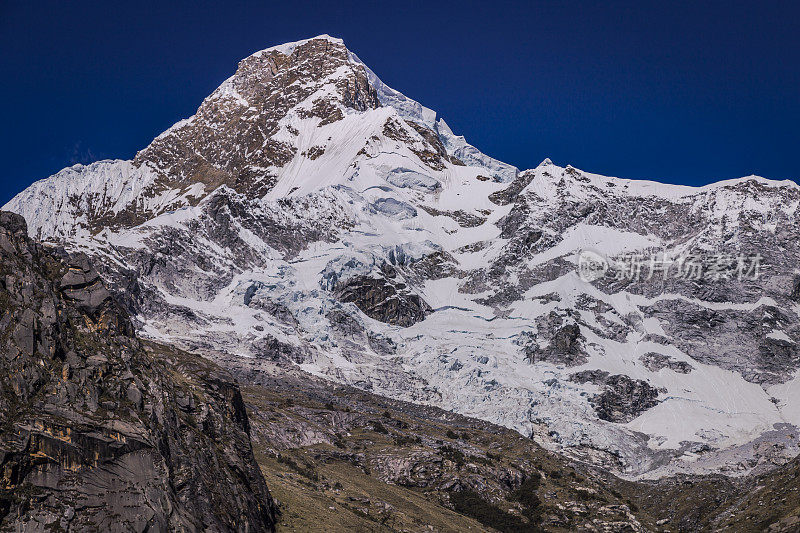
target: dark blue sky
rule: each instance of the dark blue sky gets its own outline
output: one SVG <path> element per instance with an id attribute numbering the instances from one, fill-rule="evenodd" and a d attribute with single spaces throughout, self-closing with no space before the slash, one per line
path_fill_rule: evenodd
<path id="1" fill-rule="evenodd" d="M 0 141 L 3 176 L 0 186 L 0 205 L 31 182 L 71 164 L 105 158 L 128 158 L 174 122 L 192 114 L 203 98 L 235 70 L 238 60 L 258 49 L 323 33 L 339 36 L 388 84 L 435 110 L 458 132 L 485 153 L 526 169 L 546 158 L 598 173 L 695 185 L 754 173 L 773 178 L 800 178 L 800 8 L 797 2 L 643 2 L 422 2 L 396 1 L 390 4 L 338 2 L 135 2 L 0 2 L 0 59 L 3 126 Z"/>

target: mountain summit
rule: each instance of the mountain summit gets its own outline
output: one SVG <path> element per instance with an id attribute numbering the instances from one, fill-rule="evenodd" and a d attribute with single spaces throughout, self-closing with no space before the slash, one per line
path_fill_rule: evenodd
<path id="1" fill-rule="evenodd" d="M 91 232 L 99 227 L 132 227 L 165 212 L 196 204 L 204 197 L 223 186 L 256 200 L 271 192 L 272 199 L 306 193 L 348 178 L 359 161 L 376 157 L 370 150 L 381 150 L 378 140 L 405 144 L 409 151 L 420 158 L 424 167 L 442 171 L 447 164 L 463 164 L 458 157 L 490 167 L 492 173 L 504 179 L 513 179 L 517 169 L 486 157 L 451 132 L 443 121 L 436 122 L 435 113 L 384 85 L 340 40 L 325 35 L 266 49 L 241 60 L 235 73 L 204 100 L 193 117 L 180 121 L 155 139 L 131 161 L 101 161 L 88 166 L 74 165 L 48 180 L 41 181 L 10 203 L 9 207 L 36 196 L 39 212 L 31 229 L 44 239 Z M 60 212 L 62 220 L 52 221 L 52 212 Z"/>
<path id="2" fill-rule="evenodd" d="M 101 274 L 123 291 L 142 336 L 229 361 L 264 358 L 391 398 L 432 405 L 510 427 L 552 449 L 630 476 L 656 477 L 678 472 L 746 473 L 786 461 L 798 453 L 798 305 L 800 289 L 794 258 L 798 257 L 797 210 L 800 192 L 796 184 L 749 177 L 695 188 L 605 177 L 546 161 L 523 173 L 478 151 L 422 105 L 387 87 L 338 39 L 322 36 L 262 50 L 241 61 L 234 75 L 202 102 L 196 114 L 165 131 L 131 161 L 106 161 L 71 167 L 33 185 L 4 207 L 27 218 L 30 234 L 87 254 L 106 267 Z"/>

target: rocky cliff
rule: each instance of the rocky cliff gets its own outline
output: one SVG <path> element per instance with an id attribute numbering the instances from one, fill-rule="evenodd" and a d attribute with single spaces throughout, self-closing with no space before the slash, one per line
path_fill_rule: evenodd
<path id="1" fill-rule="evenodd" d="M 225 372 L 208 361 L 173 349 L 136 339 L 130 319 L 113 298 L 86 257 L 58 253 L 29 239 L 24 218 L 12 213 L 0 212 L 0 463 L 0 529 L 11 531 L 274 531 L 276 509 L 253 456 L 246 410 L 237 383 Z"/>

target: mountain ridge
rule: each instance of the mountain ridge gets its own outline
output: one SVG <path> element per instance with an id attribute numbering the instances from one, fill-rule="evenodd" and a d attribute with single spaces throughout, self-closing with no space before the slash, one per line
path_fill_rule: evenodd
<path id="1" fill-rule="evenodd" d="M 524 172 L 482 154 L 453 133 L 435 113 L 386 86 L 338 40 L 325 36 L 258 51 L 240 62 L 237 72 L 201 103 L 197 114 L 162 133 L 134 159 L 71 167 L 21 193 L 5 207 L 25 215 L 32 235 L 66 244 L 104 262 L 108 280 L 137 288 L 130 302 L 143 335 L 190 350 L 211 349 L 243 356 L 288 361 L 311 373 L 397 399 L 430 404 L 511 427 L 547 447 L 632 477 L 722 471 L 738 475 L 786 462 L 797 453 L 796 389 L 800 334 L 796 324 L 796 218 L 800 192 L 795 183 L 747 176 L 697 188 L 600 176 L 548 161 Z M 575 268 L 583 249 L 598 249 L 610 258 L 634 254 L 764 255 L 763 279 L 580 280 Z"/>

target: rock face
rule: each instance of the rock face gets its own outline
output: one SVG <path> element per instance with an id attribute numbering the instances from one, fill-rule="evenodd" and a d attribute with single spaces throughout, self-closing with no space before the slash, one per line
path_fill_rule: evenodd
<path id="1" fill-rule="evenodd" d="M 611 422 L 623 423 L 630 422 L 642 413 L 658 404 L 658 391 L 643 380 L 635 380 L 626 375 L 611 375 L 607 372 L 599 371 L 584 371 L 572 375 L 571 380 L 580 383 L 590 382 L 600 386 L 604 389 L 601 393 L 592 397 L 590 401 L 595 408 L 598 418 Z"/>
<path id="2" fill-rule="evenodd" d="M 675 372 L 683 374 L 687 374 L 693 370 L 693 367 L 688 363 L 684 361 L 677 361 L 666 355 L 655 352 L 649 352 L 642 355 L 639 359 L 645 365 L 647 369 L 653 372 L 656 372 L 664 368 L 667 368 Z"/>
<path id="3" fill-rule="evenodd" d="M 585 338 L 581 333 L 580 326 L 575 323 L 565 322 L 564 318 L 555 312 L 551 312 L 547 317 L 543 317 L 537 321 L 538 329 L 536 334 L 529 336 L 529 341 L 524 348 L 524 352 L 529 361 L 533 364 L 540 362 L 548 362 L 554 364 L 563 364 L 569 367 L 579 366 L 587 362 L 587 353 L 584 346 Z"/>
<path id="4" fill-rule="evenodd" d="M 112 297 L 85 256 L 59 257 L 28 238 L 24 218 L 12 213 L 0 212 L 0 419 L 0 530 L 119 531 L 274 531 L 275 508 L 254 458 L 250 442 L 248 419 L 239 389 L 231 377 L 213 364 L 170 348 L 137 340 L 131 322 Z"/>
<path id="5" fill-rule="evenodd" d="M 69 168 L 24 190 L 6 206 L 27 218 L 30 233 L 89 256 L 107 280 L 122 291 L 141 335 L 179 348 L 294 362 L 313 373 L 397 399 L 429 404 L 504 425 L 568 455 L 634 476 L 656 477 L 679 472 L 745 473 L 760 464 L 765 441 L 781 447 L 785 459 L 798 453 L 799 402 L 800 334 L 796 265 L 800 250 L 800 186 L 751 176 L 695 188 L 605 177 L 548 161 L 523 172 L 480 153 L 427 108 L 388 87 L 338 39 L 322 36 L 260 51 L 241 61 L 232 76 L 200 104 L 195 115 L 165 131 L 131 161 L 105 161 Z M 73 301 L 89 309 L 104 296 L 79 267 L 68 285 L 79 292 Z M 591 280 L 577 271 L 589 251 L 603 266 Z M 573 373 L 607 372 L 612 385 L 570 380 Z"/>
<path id="6" fill-rule="evenodd" d="M 302 102 L 308 103 L 295 111 L 304 118 L 318 118 L 322 126 L 343 120 L 347 109 L 362 111 L 380 106 L 376 91 L 368 82 L 365 66 L 350 63 L 347 49 L 339 43 L 326 39 L 317 39 L 298 44 L 289 55 L 278 49 L 257 53 L 241 61 L 235 74 L 206 100 L 191 119 L 156 139 L 150 146 L 138 153 L 134 161 L 136 166 L 151 165 L 163 177 L 151 194 L 179 187 L 188 187 L 201 182 L 210 191 L 224 184 L 239 192 L 252 197 L 261 196 L 273 186 L 277 176 L 261 170 L 282 167 L 293 159 L 297 150 L 292 138 L 298 134 L 279 120 Z M 320 90 L 325 81 L 339 75 L 339 69 L 346 69 L 346 75 L 337 77 L 330 92 Z M 310 160 L 317 159 L 324 151 L 324 147 L 314 146 L 308 149 Z M 312 77 L 317 83 L 307 83 Z"/>
<path id="7" fill-rule="evenodd" d="M 417 295 L 409 293 L 405 284 L 401 282 L 393 283 L 390 278 L 380 277 L 376 278 L 364 277 L 358 277 L 349 280 L 344 286 L 339 289 L 339 297 L 342 302 L 353 302 L 367 316 L 385 323 L 407 327 L 424 319 L 433 309 Z"/>

